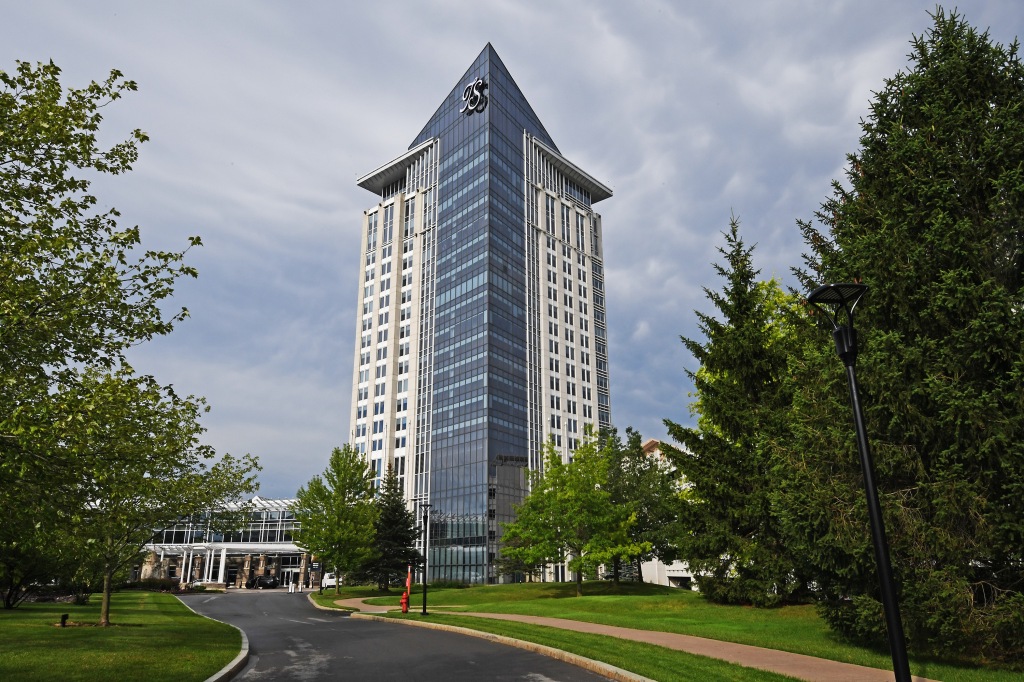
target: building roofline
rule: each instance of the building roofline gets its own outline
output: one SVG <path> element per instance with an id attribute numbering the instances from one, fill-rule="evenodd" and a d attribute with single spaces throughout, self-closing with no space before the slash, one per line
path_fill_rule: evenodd
<path id="1" fill-rule="evenodd" d="M 412 164 L 415 157 L 435 142 L 438 138 L 431 138 L 413 147 L 402 155 L 371 172 L 357 179 L 356 184 L 361 187 L 378 195 L 382 193 L 385 187 L 403 178 L 406 170 Z"/>
<path id="2" fill-rule="evenodd" d="M 604 199 L 610 198 L 613 194 L 612 190 L 561 155 L 557 150 L 553 149 L 531 134 L 532 141 L 548 156 L 550 161 L 564 174 L 578 184 L 590 191 L 591 197 L 591 203 L 596 203 Z"/>

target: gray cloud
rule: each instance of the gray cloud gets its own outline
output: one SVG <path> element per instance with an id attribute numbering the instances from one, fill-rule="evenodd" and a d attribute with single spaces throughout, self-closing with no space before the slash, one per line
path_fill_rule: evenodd
<path id="1" fill-rule="evenodd" d="M 133 174 L 96 183 L 102 206 L 118 206 L 126 223 L 141 225 L 148 245 L 180 249 L 190 234 L 201 234 L 206 245 L 189 255 L 201 279 L 181 284 L 173 302 L 193 312 L 174 334 L 137 349 L 132 362 L 183 392 L 207 396 L 213 408 L 206 421 L 208 441 L 220 451 L 260 455 L 264 495 L 288 496 L 324 467 L 331 447 L 346 441 L 353 348 L 359 215 L 374 199 L 353 180 L 403 152 L 487 41 L 494 45 L 563 153 L 616 191 L 600 208 L 605 221 L 614 422 L 663 438 L 662 418 L 688 422 L 686 368 L 697 368 L 677 337 L 698 337 L 693 310 L 711 312 L 701 287 L 720 288 L 712 268 L 731 212 L 737 214 L 763 274 L 786 280 L 802 249 L 794 219 L 809 218 L 843 172 L 846 152 L 854 151 L 872 91 L 905 65 L 911 34 L 926 31 L 933 2 L 872 0 L 824 3 L 798 0 L 735 3 L 583 1 L 579 0 L 334 3 L 312 0 L 294 3 L 250 2 L 63 2 L 7 3 L 0 68 L 11 69 L 15 60 L 53 60 L 64 69 L 67 84 L 82 85 L 116 67 L 139 82 L 140 91 L 108 108 L 104 134 L 113 142 L 137 126 L 152 135 Z M 958 2 L 968 19 L 1005 43 L 1024 31 L 1018 2 Z"/>

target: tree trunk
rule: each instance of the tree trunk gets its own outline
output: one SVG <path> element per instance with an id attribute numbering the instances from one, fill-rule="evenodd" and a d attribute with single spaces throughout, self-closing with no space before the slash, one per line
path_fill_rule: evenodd
<path id="1" fill-rule="evenodd" d="M 104 571 L 103 586 L 100 615 L 100 619 L 99 626 L 106 627 L 110 625 L 109 617 L 110 605 L 110 601 L 112 589 L 112 572 L 108 570 Z"/>
<path id="2" fill-rule="evenodd" d="M 643 584 L 644 582 L 642 574 L 642 559 L 638 556 L 636 559 L 636 563 L 637 581 L 639 584 Z"/>
<path id="3" fill-rule="evenodd" d="M 576 571 L 576 596 L 580 598 L 583 594 L 582 585 L 583 579 L 583 575 L 582 570 Z"/>

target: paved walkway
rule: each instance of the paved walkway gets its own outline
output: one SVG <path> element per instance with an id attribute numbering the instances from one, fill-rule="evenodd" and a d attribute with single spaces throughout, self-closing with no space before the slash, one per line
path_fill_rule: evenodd
<path id="1" fill-rule="evenodd" d="M 891 671 L 823 659 L 805 655 L 686 635 L 612 626 L 557 618 L 491 613 L 457 612 L 452 615 L 476 617 L 520 622 L 593 634 L 611 636 L 655 645 L 721 660 L 747 667 L 774 672 L 813 682 L 891 682 L 895 679 Z M 338 600 L 335 604 L 370 614 L 387 612 L 393 608 L 363 604 L 362 598 Z M 914 682 L 933 682 L 926 678 L 914 676 Z M 401 621 L 410 624 L 417 621 Z"/>

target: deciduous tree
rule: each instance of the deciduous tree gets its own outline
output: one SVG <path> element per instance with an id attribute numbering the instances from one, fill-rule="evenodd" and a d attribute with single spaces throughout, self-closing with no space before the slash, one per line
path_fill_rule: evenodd
<path id="1" fill-rule="evenodd" d="M 378 514 L 374 499 L 374 474 L 365 458 L 350 445 L 332 450 L 328 465 L 323 474 L 316 476 L 298 490 L 296 497 L 295 515 L 301 526 L 295 542 L 320 557 L 324 565 L 333 567 L 336 574 L 357 571 L 374 553 L 374 524 Z"/>
<path id="2" fill-rule="evenodd" d="M 105 81 L 80 88 L 63 88 L 57 65 L 17 62 L 14 72 L 0 71 L 0 508 L 11 511 L 0 532 L 0 579 L 8 608 L 26 594 L 25 587 L 47 581 L 46 571 L 62 571 L 58 539 L 88 499 L 82 483 L 92 472 L 67 443 L 87 439 L 88 414 L 69 411 L 70 395 L 86 368 L 117 371 L 129 346 L 168 332 L 187 313 L 183 308 L 168 315 L 161 307 L 179 276 L 196 276 L 196 270 L 183 264 L 184 252 L 142 250 L 139 227 L 119 228 L 117 209 L 99 210 L 97 197 L 90 192 L 91 177 L 129 172 L 147 135 L 135 129 L 126 140 L 106 149 L 97 142 L 103 108 L 137 86 L 114 70 Z"/>
<path id="3" fill-rule="evenodd" d="M 577 595 L 581 597 L 583 574 L 618 556 L 627 556 L 644 551 L 650 547 L 634 545 L 628 535 L 628 528 L 635 521 L 630 511 L 614 504 L 607 488 L 609 455 L 600 449 L 598 440 L 589 433 L 574 453 L 571 462 L 565 463 L 550 441 L 547 446 L 543 470 L 533 474 L 530 494 L 517 509 L 516 521 L 506 526 L 503 535 L 503 551 L 507 559 L 530 565 L 567 561 L 567 567 L 576 574 Z"/>
<path id="4" fill-rule="evenodd" d="M 634 520 L 627 531 L 634 547 L 650 547 L 647 551 L 617 557 L 613 560 L 615 581 L 619 578 L 620 558 L 633 564 L 638 580 L 642 581 L 642 563 L 655 558 L 669 565 L 679 556 L 675 538 L 679 535 L 678 522 L 682 500 L 678 486 L 678 477 L 665 460 L 658 456 L 653 456 L 645 452 L 641 434 L 628 427 L 624 443 L 613 430 L 603 435 L 606 440 L 605 452 L 610 456 L 608 489 L 611 494 L 613 504 L 629 510 Z"/>
<path id="5" fill-rule="evenodd" d="M 103 583 L 100 625 L 110 624 L 110 599 L 113 577 L 138 559 L 143 546 L 152 539 L 154 531 L 172 525 L 178 518 L 218 512 L 239 505 L 242 496 L 257 491 L 258 462 L 248 455 L 238 459 L 226 454 L 217 460 L 214 449 L 199 442 L 204 429 L 198 421 L 207 408 L 201 399 L 179 397 L 168 387 L 160 387 L 151 377 L 137 377 L 123 370 L 115 375 L 88 373 L 69 391 L 69 406 L 83 423 L 64 447 L 88 465 L 86 477 L 79 482 L 87 504 L 78 511 L 78 520 L 67 528 L 77 540 L 83 561 L 91 561 L 100 572 Z"/>

